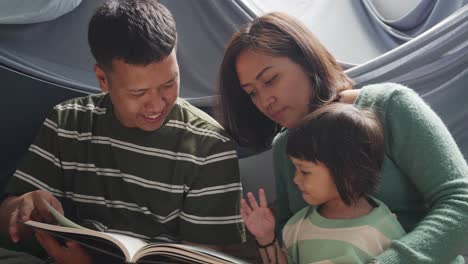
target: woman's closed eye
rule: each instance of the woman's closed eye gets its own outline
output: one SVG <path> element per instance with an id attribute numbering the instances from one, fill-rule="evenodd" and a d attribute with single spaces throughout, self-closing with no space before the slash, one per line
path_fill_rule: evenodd
<path id="1" fill-rule="evenodd" d="M 265 80 L 265 84 L 266 86 L 270 86 L 275 83 L 275 82 L 278 78 L 278 75 L 277 74 L 275 75 L 266 81 Z"/>

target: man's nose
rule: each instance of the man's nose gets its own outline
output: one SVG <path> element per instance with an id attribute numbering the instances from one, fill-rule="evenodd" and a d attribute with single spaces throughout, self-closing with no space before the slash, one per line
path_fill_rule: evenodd
<path id="1" fill-rule="evenodd" d="M 147 97 L 145 102 L 145 106 L 146 110 L 153 111 L 157 111 L 161 110 L 164 106 L 164 101 L 161 93 L 156 89 L 152 90 L 150 90 Z"/>

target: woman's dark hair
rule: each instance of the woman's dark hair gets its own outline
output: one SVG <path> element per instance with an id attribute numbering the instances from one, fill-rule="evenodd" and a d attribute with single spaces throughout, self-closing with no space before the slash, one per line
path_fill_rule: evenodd
<path id="1" fill-rule="evenodd" d="M 316 163 L 321 161 L 329 170 L 342 200 L 349 205 L 358 198 L 374 193 L 380 178 L 380 172 L 384 157 L 384 137 L 382 128 L 376 113 L 369 109 L 359 109 L 350 104 L 332 103 L 317 110 L 306 116 L 297 127 L 288 131 L 287 154 L 292 157 Z"/>
<path id="2" fill-rule="evenodd" d="M 97 62 L 101 67 L 110 69 L 112 64 L 112 59 L 123 59 L 126 63 L 136 65 L 146 65 L 150 63 L 160 61 L 168 56 L 172 51 L 176 45 L 177 35 L 175 22 L 169 10 L 155 0 L 111 0 L 106 2 L 96 10 L 89 24 L 88 31 L 88 40 L 91 51 Z"/>
<path id="3" fill-rule="evenodd" d="M 232 37 L 225 52 L 219 75 L 219 87 L 220 99 L 218 107 L 220 121 L 233 138 L 242 146 L 247 146 L 259 149 L 269 146 L 272 139 L 279 130 L 280 126 L 262 114 L 252 102 L 250 98 L 241 88 L 236 69 L 236 62 L 239 55 L 246 50 L 251 50 L 272 56 L 281 57 L 286 57 L 302 67 L 304 71 L 309 77 L 312 85 L 311 90 L 310 107 L 311 111 L 335 99 L 339 92 L 352 87 L 353 83 L 344 73 L 342 69 L 333 57 L 310 31 L 299 21 L 294 18 L 282 13 L 271 13 L 257 18 L 243 26 Z"/>

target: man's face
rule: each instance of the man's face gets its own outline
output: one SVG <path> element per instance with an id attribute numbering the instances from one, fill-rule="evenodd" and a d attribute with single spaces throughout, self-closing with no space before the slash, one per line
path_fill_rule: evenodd
<path id="1" fill-rule="evenodd" d="M 179 94 L 179 69 L 176 57 L 175 51 L 161 61 L 152 63 L 145 66 L 128 64 L 120 59 L 114 59 L 110 70 L 105 71 L 96 64 L 94 70 L 102 91 L 109 93 L 114 107 L 114 114 L 123 126 L 131 128 L 138 128 L 145 131 L 154 131 L 160 128 L 167 116 L 170 112 Z"/>

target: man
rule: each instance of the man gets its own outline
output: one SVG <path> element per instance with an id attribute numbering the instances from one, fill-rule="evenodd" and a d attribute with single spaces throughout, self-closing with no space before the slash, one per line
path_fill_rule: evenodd
<path id="1" fill-rule="evenodd" d="M 125 1 L 112 0 L 97 9 L 89 24 L 88 41 L 97 63 L 93 68 L 103 93 L 70 100 L 56 106 L 44 122 L 34 142 L 6 188 L 9 195 L 0 206 L 0 228 L 16 242 L 31 234 L 31 230 L 19 223 L 30 219 L 46 222 L 54 222 L 44 204 L 44 200 L 76 222 L 94 229 L 121 233 L 149 240 L 178 241 L 208 246 L 220 250 L 222 245 L 241 242 L 245 239 L 244 230 L 238 208 L 241 192 L 238 163 L 234 145 L 216 121 L 179 97 L 179 71 L 175 49 L 177 37 L 175 23 L 170 12 L 156 1 L 145 0 Z M 86 262 L 87 254 L 76 243 L 68 242 L 64 247 L 45 233 L 37 232 L 36 237 L 46 250 L 59 264 L 72 260 Z"/>

